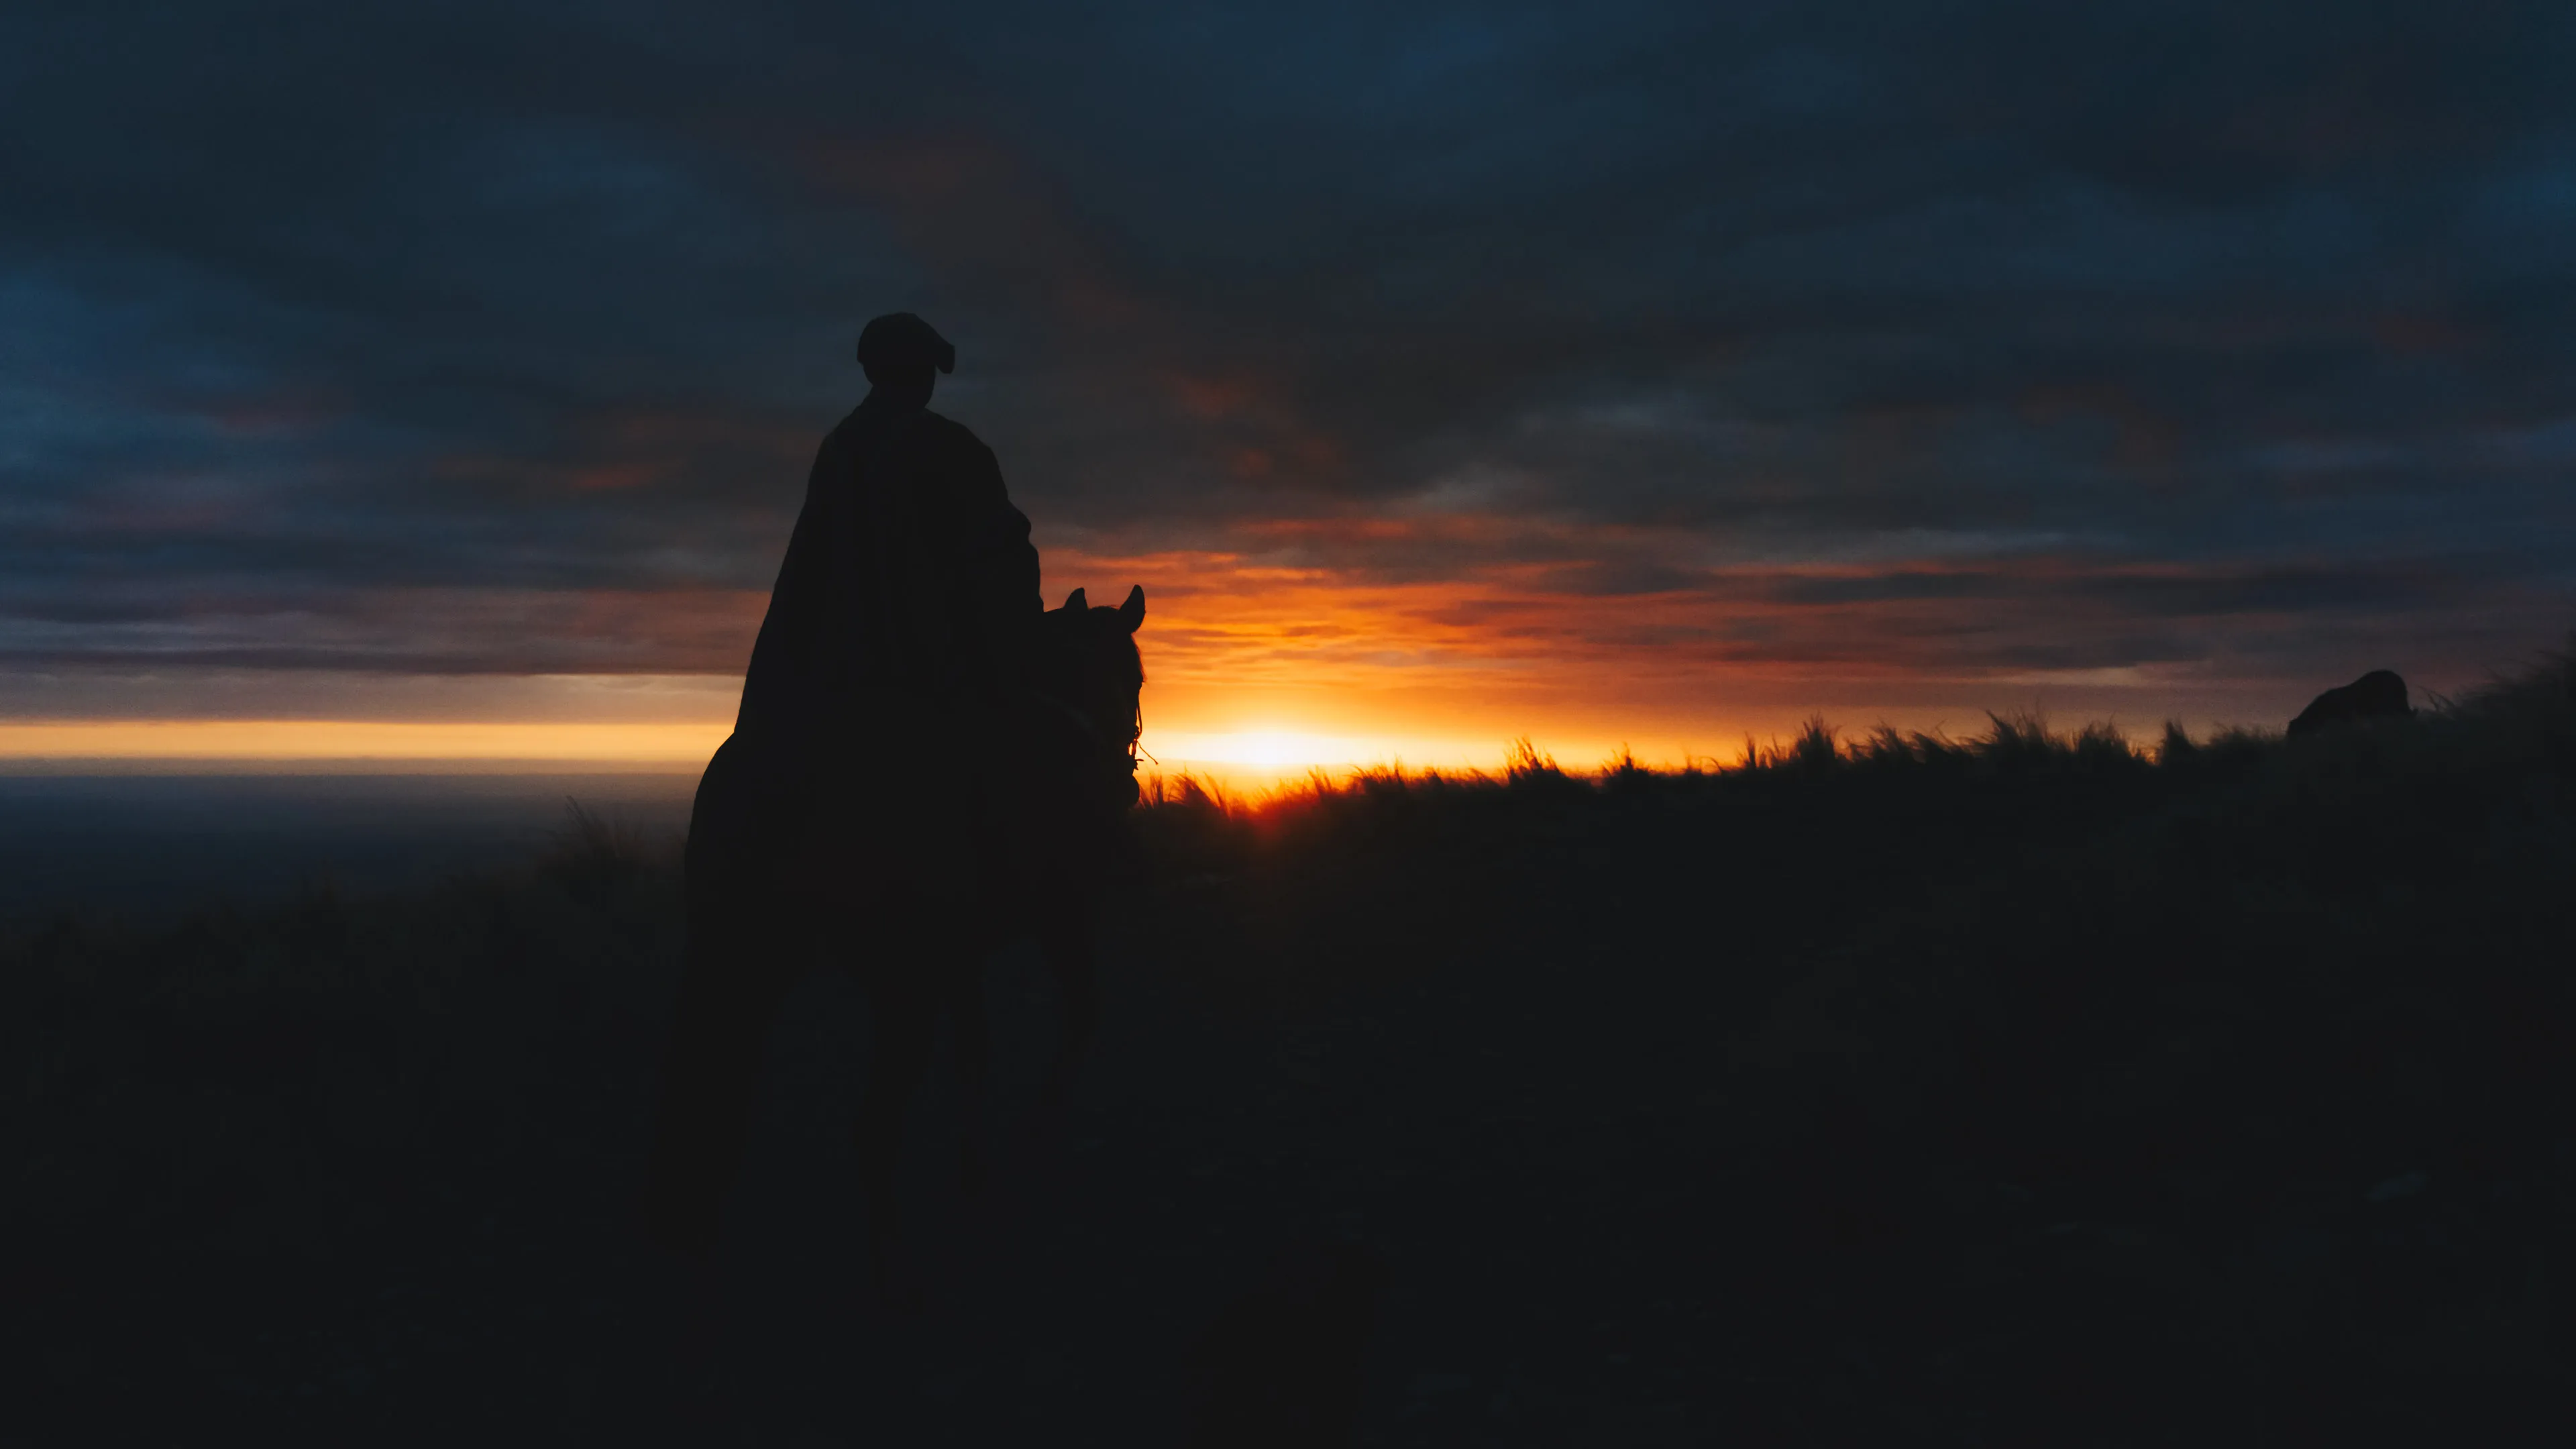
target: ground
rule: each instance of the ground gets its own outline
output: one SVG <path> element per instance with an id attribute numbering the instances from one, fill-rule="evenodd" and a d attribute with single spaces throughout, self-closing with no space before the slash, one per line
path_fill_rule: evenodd
<path id="1" fill-rule="evenodd" d="M 825 971 L 786 1010 L 724 1257 L 737 1306 L 715 1443 L 1174 1443 L 1189 1341 L 1283 1244 L 1323 1235 L 1372 1243 L 1394 1268 L 1367 1352 L 1362 1444 L 2554 1442 L 2566 1426 L 2576 1135 L 2566 1110 L 2566 911 L 2545 885 L 2573 859 L 2564 735 L 2541 730 L 2520 756 L 2440 722 L 2295 748 L 2262 741 L 2156 764 L 2079 742 L 1869 761 L 1826 751 L 1715 779 L 1571 779 L 1535 768 L 1473 789 L 1363 788 L 1255 819 L 1193 803 L 1146 812 L 1142 870 L 1107 909 L 1103 1036 L 1065 1132 L 1011 1149 L 984 1205 L 959 1199 L 946 1060 L 914 1120 L 908 1180 L 937 1307 L 928 1321 L 889 1318 L 868 1301 L 846 1135 L 863 1067 L 864 1001 Z M 25 1443 L 633 1443 L 673 1437 L 647 1344 L 659 1310 L 629 1212 L 678 929 L 668 868 L 601 848 L 406 903 L 327 900 L 132 940 L 58 927 L 9 957 L 25 1089 L 13 1099 L 7 1371 Z M 1055 1023 L 1051 989 L 1024 947 L 987 963 L 1004 1118 L 1025 1104 Z"/>

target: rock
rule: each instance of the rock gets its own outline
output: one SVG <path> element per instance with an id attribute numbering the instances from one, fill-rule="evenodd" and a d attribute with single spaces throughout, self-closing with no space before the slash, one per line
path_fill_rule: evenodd
<path id="1" fill-rule="evenodd" d="M 2368 673 L 2348 685 L 2328 690 L 2316 697 L 2311 704 L 2287 725 L 2287 734 L 2295 736 L 2342 724 L 2384 718 L 2412 718 L 2408 689 L 2401 677 L 2393 671 L 2379 670 Z"/>

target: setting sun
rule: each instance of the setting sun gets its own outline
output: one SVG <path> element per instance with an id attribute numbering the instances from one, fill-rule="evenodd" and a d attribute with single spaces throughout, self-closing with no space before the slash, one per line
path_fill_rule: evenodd
<path id="1" fill-rule="evenodd" d="M 1307 733 L 1281 729 L 1257 729 L 1236 733 L 1195 736 L 1188 751 L 1189 757 L 1210 762 L 1278 767 L 1345 762 L 1351 758 L 1350 741 L 1333 740 Z"/>

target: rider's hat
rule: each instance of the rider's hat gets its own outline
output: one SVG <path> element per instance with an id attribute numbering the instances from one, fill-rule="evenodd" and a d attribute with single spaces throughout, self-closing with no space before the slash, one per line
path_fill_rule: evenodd
<path id="1" fill-rule="evenodd" d="M 901 312 L 876 317 L 865 326 L 857 344 L 857 360 L 865 367 L 934 365 L 941 373 L 954 373 L 955 348 L 916 314 Z"/>

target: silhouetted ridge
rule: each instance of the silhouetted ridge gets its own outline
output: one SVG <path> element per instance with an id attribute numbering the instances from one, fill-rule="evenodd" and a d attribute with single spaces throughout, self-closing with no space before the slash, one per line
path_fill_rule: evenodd
<path id="1" fill-rule="evenodd" d="M 1117 1033 L 1012 1233 L 959 1239 L 988 1266 L 970 1329 L 890 1327 L 848 1306 L 864 1270 L 855 1167 L 837 1160 L 864 1065 L 856 993 L 814 991 L 778 1025 L 748 1215 L 792 1228 L 744 1252 L 732 1438 L 767 1443 L 1168 1443 L 1301 1404 L 1276 1430 L 1336 1434 L 1352 1402 L 1364 1437 L 1420 1443 L 2505 1443 L 2564 1439 L 2563 1306 L 2576 1298 L 2562 1227 L 2576 1212 L 2576 891 L 2576 672 L 2561 660 L 2423 709 L 2404 727 L 2123 737 L 2006 718 L 1973 738 L 1815 727 L 1728 769 L 1354 774 L 1250 805 L 1168 778 L 1132 818 L 1148 868 L 1139 899 L 1116 902 L 1104 965 Z M 316 1443 L 630 1441 L 648 1394 L 608 1371 L 610 1324 L 641 1321 L 643 1251 L 616 1233 L 644 1147 L 640 1110 L 680 972 L 679 879 L 666 855 L 627 868 L 525 867 L 410 895 L 203 914 L 170 931 L 69 922 L 0 942 L 0 1118 L 16 1151 L 0 1280 L 30 1353 L 10 1413 L 31 1443 L 257 1442 L 285 1422 Z M 1365 1328 L 1368 1270 L 1309 1244 L 1299 1265 L 1224 1284 L 1233 1244 L 1271 1244 L 1315 1221 L 1359 1222 L 1402 1265 Z M 995 1060 L 1030 1062 L 1060 1026 L 1051 992 L 995 992 Z M 921 1125 L 945 1132 L 964 1108 L 931 1096 Z"/>

